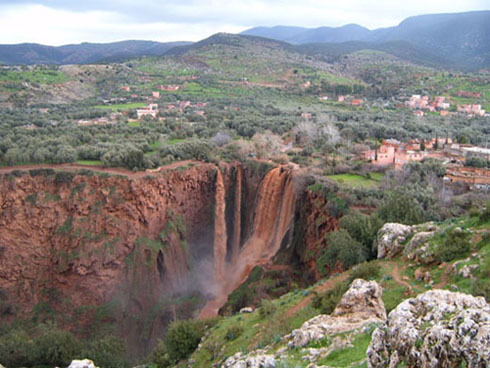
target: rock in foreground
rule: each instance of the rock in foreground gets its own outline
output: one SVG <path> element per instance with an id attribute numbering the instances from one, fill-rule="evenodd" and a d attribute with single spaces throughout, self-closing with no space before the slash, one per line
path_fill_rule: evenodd
<path id="1" fill-rule="evenodd" d="M 485 368 L 490 361 L 490 307 L 482 297 L 474 297 L 470 295 L 442 290 L 433 290 L 402 302 L 396 309 L 391 312 L 385 325 L 375 330 L 372 340 L 367 352 L 368 358 L 368 367 L 395 367 L 402 363 L 407 367 L 426 367 L 437 368 L 466 366 L 470 368 Z"/>
<path id="2" fill-rule="evenodd" d="M 69 366 L 68 368 L 97 368 L 92 360 L 86 359 L 82 360 L 73 360 Z"/>
<path id="3" fill-rule="evenodd" d="M 289 347 L 303 347 L 307 345 L 312 341 L 321 339 L 329 335 L 355 330 L 372 323 L 384 323 L 386 319 L 386 313 L 382 298 L 382 288 L 374 281 L 367 281 L 360 279 L 356 279 L 352 283 L 349 289 L 344 295 L 331 315 L 320 315 L 313 318 L 303 324 L 301 328 L 294 330 L 291 334 L 292 340 Z"/>

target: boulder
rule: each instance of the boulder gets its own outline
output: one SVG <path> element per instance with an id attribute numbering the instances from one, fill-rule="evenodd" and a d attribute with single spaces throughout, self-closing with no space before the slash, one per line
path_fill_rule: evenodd
<path id="1" fill-rule="evenodd" d="M 470 368 L 476 368 L 485 367 L 490 360 L 490 307 L 482 297 L 475 297 L 466 294 L 444 290 L 432 290 L 420 295 L 415 298 L 407 299 L 391 312 L 385 324 L 374 331 L 371 342 L 367 350 L 368 364 L 369 368 L 394 367 L 402 364 L 406 367 L 425 367 L 438 368 L 466 366 Z"/>
<path id="2" fill-rule="evenodd" d="M 241 353 L 236 353 L 236 354 L 228 358 L 225 362 L 223 366 L 226 368 L 276 368 L 276 360 L 274 356 L 265 354 L 249 355 L 244 355 Z"/>
<path id="3" fill-rule="evenodd" d="M 377 235 L 377 246 L 378 250 L 377 259 L 390 258 L 395 256 L 401 252 L 403 247 L 403 243 L 412 232 L 412 227 L 406 225 L 395 223 L 386 223 L 379 231 Z"/>
<path id="4" fill-rule="evenodd" d="M 97 368 L 92 360 L 86 359 L 82 360 L 73 360 L 69 366 L 68 368 Z"/>
<path id="5" fill-rule="evenodd" d="M 406 255 L 410 255 L 427 242 L 428 240 L 434 236 L 435 232 L 433 231 L 422 231 L 424 232 L 419 232 L 414 234 L 414 235 L 408 244 L 402 252 Z"/>
<path id="6" fill-rule="evenodd" d="M 253 311 L 254 311 L 252 307 L 243 307 L 245 308 L 241 308 L 239 312 L 240 314 L 249 313 L 253 313 Z"/>
<path id="7" fill-rule="evenodd" d="M 289 348 L 306 346 L 312 341 L 319 340 L 328 335 L 359 329 L 366 325 L 374 323 L 383 323 L 386 319 L 386 313 L 382 298 L 382 288 L 374 281 L 369 282 L 361 279 L 353 280 L 350 288 L 344 295 L 331 315 L 320 315 L 313 318 L 306 322 L 298 329 L 294 331 L 286 338 L 290 340 L 288 344 Z"/>

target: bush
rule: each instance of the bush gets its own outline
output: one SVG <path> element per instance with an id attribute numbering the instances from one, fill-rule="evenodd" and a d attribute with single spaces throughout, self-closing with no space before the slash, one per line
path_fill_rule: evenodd
<path id="1" fill-rule="evenodd" d="M 264 317 L 269 316 L 273 314 L 277 311 L 277 308 L 272 301 L 268 300 L 263 300 L 261 303 L 261 308 L 260 306 L 259 313 L 261 317 Z"/>
<path id="2" fill-rule="evenodd" d="M 469 253 L 470 249 L 470 244 L 468 238 L 468 234 L 464 233 L 461 229 L 455 229 L 448 234 L 444 241 L 439 244 L 436 248 L 435 253 L 437 258 L 441 261 L 448 262 L 457 259 L 465 257 Z"/>
<path id="3" fill-rule="evenodd" d="M 316 295 L 313 299 L 312 306 L 317 309 L 320 309 L 321 313 L 328 314 L 332 313 L 340 300 L 348 288 L 348 283 L 344 282 L 339 282 L 331 289 L 325 293 L 320 295 Z"/>
<path id="4" fill-rule="evenodd" d="M 149 361 L 158 368 L 167 368 L 172 366 L 173 365 L 168 353 L 168 350 L 166 345 L 165 342 L 160 340 L 156 347 L 153 350 L 149 357 Z"/>
<path id="5" fill-rule="evenodd" d="M 175 321 L 170 324 L 165 341 L 169 357 L 172 361 L 176 362 L 180 360 L 185 359 L 196 349 L 204 333 L 203 322 L 196 320 L 182 320 L 180 321 Z"/>
<path id="6" fill-rule="evenodd" d="M 378 278 L 380 274 L 380 267 L 377 263 L 373 262 L 366 262 L 361 264 L 356 267 L 350 272 L 349 281 L 351 282 L 356 279 L 360 279 L 369 280 Z"/>
<path id="7" fill-rule="evenodd" d="M 35 362 L 36 356 L 33 343 L 27 334 L 21 330 L 11 330 L 10 332 L 0 337 L 0 362 L 8 367 L 18 367 L 29 366 Z"/>
<path id="8" fill-rule="evenodd" d="M 327 264 L 331 271 L 335 268 L 338 262 L 340 262 L 343 269 L 349 268 L 365 260 L 366 260 L 366 250 L 360 243 L 353 239 L 347 231 L 341 228 L 339 231 L 329 233 L 327 236 L 327 240 L 328 244 L 327 248 L 323 250 L 317 262 L 321 273 L 325 275 L 327 273 L 323 266 Z"/>
<path id="9" fill-rule="evenodd" d="M 126 355 L 126 349 L 123 341 L 113 336 L 107 336 L 101 339 L 91 342 L 86 350 L 82 355 L 94 361 L 96 366 L 107 368 L 124 368 L 129 366 L 129 362 L 125 359 Z"/>
<path id="10" fill-rule="evenodd" d="M 225 337 L 228 341 L 232 341 L 241 336 L 244 331 L 243 327 L 239 325 L 233 325 L 235 326 L 231 326 L 226 332 Z"/>
<path id="11" fill-rule="evenodd" d="M 67 331 L 58 330 L 49 327 L 43 331 L 44 332 L 33 341 L 37 352 L 36 357 L 36 364 L 40 365 L 61 366 L 68 366 L 72 360 L 81 357 L 81 345 L 79 340 L 74 335 Z"/>

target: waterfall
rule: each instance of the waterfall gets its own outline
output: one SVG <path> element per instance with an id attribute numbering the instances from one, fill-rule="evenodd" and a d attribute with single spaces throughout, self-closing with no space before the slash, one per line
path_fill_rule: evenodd
<path id="1" fill-rule="evenodd" d="M 228 295 L 247 278 L 251 270 L 257 265 L 263 265 L 269 262 L 278 251 L 284 238 L 290 229 L 293 222 L 294 212 L 294 197 L 292 177 L 292 169 L 284 167 L 279 167 L 271 170 L 265 177 L 260 187 L 254 210 L 254 219 L 251 234 L 240 249 L 241 237 L 241 189 L 242 173 L 238 170 L 235 197 L 235 210 L 233 224 L 234 229 L 233 236 L 232 255 L 230 263 L 226 263 L 226 249 L 225 190 L 222 177 L 219 171 L 216 181 L 216 205 L 215 210 L 214 269 L 218 292 L 215 299 L 208 302 L 201 312 L 201 318 L 211 317 L 216 314 L 219 309 L 226 301 Z"/>
<path id="2" fill-rule="evenodd" d="M 215 204 L 214 245 L 214 271 L 216 283 L 220 284 L 226 278 L 225 269 L 227 246 L 227 234 L 225 214 L 226 196 L 225 188 L 221 172 L 218 167 L 216 179 Z"/>

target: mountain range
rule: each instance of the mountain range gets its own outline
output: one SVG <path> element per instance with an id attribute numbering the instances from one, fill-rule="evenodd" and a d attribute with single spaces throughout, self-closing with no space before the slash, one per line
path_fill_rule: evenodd
<path id="1" fill-rule="evenodd" d="M 393 46 L 400 42 L 404 42 L 406 46 L 420 54 L 426 53 L 433 60 L 440 59 L 445 66 L 466 69 L 477 69 L 490 66 L 490 11 L 476 11 L 474 12 L 424 15 L 407 18 L 397 26 L 393 27 L 370 30 L 359 25 L 351 24 L 336 28 L 332 27 L 306 28 L 282 26 L 270 27 L 255 27 L 241 33 L 245 35 L 251 35 L 275 39 L 298 45 L 311 44 L 341 44 L 336 46 L 323 47 L 323 49 L 348 49 L 355 51 L 362 49 L 381 49 L 390 48 L 397 57 L 404 49 L 397 50 Z"/>
<path id="2" fill-rule="evenodd" d="M 424 15 L 407 18 L 397 26 L 372 30 L 355 24 L 350 24 L 340 27 L 305 28 L 288 26 L 257 27 L 241 32 L 241 36 L 253 36 L 281 41 L 282 47 L 315 57 L 320 57 L 329 61 L 334 61 L 343 55 L 361 50 L 368 49 L 386 52 L 404 60 L 431 66 L 468 70 L 476 70 L 490 67 L 490 10 L 461 13 Z M 178 55 L 184 53 L 190 45 L 201 45 L 216 41 L 216 35 L 196 43 L 186 42 L 124 41 L 104 44 L 88 43 L 55 47 L 28 43 L 13 45 L 0 45 L 0 63 L 7 64 L 77 64 L 115 62 L 136 57 L 147 56 Z"/>
<path id="3" fill-rule="evenodd" d="M 136 57 L 145 56 L 160 56 L 173 47 L 189 44 L 191 42 L 173 42 L 163 43 L 152 41 L 141 41 L 129 40 L 118 42 L 101 44 L 97 43 L 87 43 L 67 45 L 56 47 L 30 43 L 26 43 L 10 45 L 0 45 L 0 63 L 9 64 L 85 64 L 91 63 L 114 62 Z"/>

